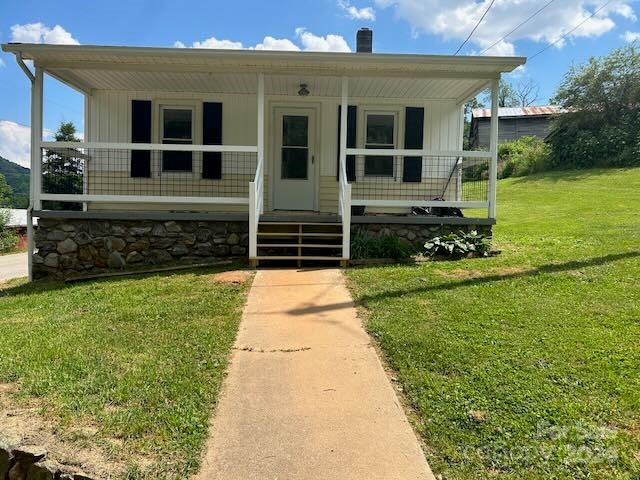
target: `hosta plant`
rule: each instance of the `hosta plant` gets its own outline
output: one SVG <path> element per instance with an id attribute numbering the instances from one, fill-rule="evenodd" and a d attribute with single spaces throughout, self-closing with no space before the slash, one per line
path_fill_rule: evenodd
<path id="1" fill-rule="evenodd" d="M 424 244 L 425 254 L 432 257 L 437 256 L 453 257 L 458 258 L 472 256 L 488 256 L 491 247 L 490 238 L 474 230 L 468 233 L 463 231 L 436 237 Z"/>

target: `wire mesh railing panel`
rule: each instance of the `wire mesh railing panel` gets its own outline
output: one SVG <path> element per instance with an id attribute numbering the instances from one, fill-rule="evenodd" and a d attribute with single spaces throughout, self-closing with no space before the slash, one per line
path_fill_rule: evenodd
<path id="1" fill-rule="evenodd" d="M 44 148 L 42 155 L 42 194 L 66 194 L 147 196 L 248 198 L 249 184 L 255 174 L 258 154 L 251 152 L 208 152 L 194 151 L 134 150 L 110 148 Z"/>
<path id="2" fill-rule="evenodd" d="M 351 179 L 353 199 L 367 200 L 425 201 L 434 200 L 456 201 L 460 202 L 469 201 L 487 201 L 489 182 L 488 178 L 489 160 L 484 158 L 438 157 L 419 157 L 375 156 L 357 155 L 355 159 L 355 180 Z"/>

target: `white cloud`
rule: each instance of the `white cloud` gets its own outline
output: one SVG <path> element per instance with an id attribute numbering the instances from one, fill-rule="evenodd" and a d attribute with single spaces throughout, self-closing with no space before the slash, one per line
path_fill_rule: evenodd
<path id="1" fill-rule="evenodd" d="M 244 49 L 267 50 L 292 51 L 300 50 L 300 48 L 288 39 L 277 39 L 271 36 L 266 36 L 261 43 L 254 46 L 244 47 L 242 42 L 225 39 L 220 40 L 214 37 L 211 37 L 202 41 L 196 41 L 192 43 L 191 48 L 198 48 L 221 49 Z M 176 48 L 185 48 L 187 47 L 185 43 L 181 41 L 176 41 L 173 46 Z"/>
<path id="2" fill-rule="evenodd" d="M 0 120 L 0 156 L 19 164 L 25 167 L 29 167 L 30 161 L 30 128 L 8 120 Z"/>
<path id="3" fill-rule="evenodd" d="M 526 39 L 545 44 L 555 41 L 564 33 L 584 21 L 586 22 L 568 36 L 567 40 L 579 38 L 598 37 L 616 27 L 615 15 L 633 21 L 637 18 L 631 6 L 632 0 L 620 0 L 605 7 L 593 17 L 589 19 L 593 12 L 605 4 L 605 0 L 563 0 L 551 4 L 538 15 L 485 54 L 490 55 L 513 55 L 515 51 L 514 41 Z M 374 0 L 379 8 L 393 8 L 396 18 L 406 21 L 410 25 L 413 34 L 424 33 L 438 36 L 444 40 L 461 41 L 468 36 L 492 0 Z M 495 3 L 471 39 L 470 44 L 483 50 L 511 31 L 516 25 L 527 18 L 541 7 L 540 0 L 502 0 Z M 555 47 L 562 48 L 566 41 L 559 41 Z"/>
<path id="4" fill-rule="evenodd" d="M 298 51 L 301 49 L 296 45 L 289 39 L 277 39 L 270 36 L 265 36 L 262 43 L 257 44 L 254 48 L 257 50 L 265 50 L 288 51 Z"/>
<path id="5" fill-rule="evenodd" d="M 375 21 L 376 18 L 374 9 L 372 7 L 368 7 L 358 8 L 352 5 L 348 2 L 344 0 L 338 0 L 337 4 L 340 8 L 344 10 L 347 16 L 352 19 L 357 20 Z"/>
<path id="6" fill-rule="evenodd" d="M 324 36 L 317 36 L 302 27 L 296 28 L 296 35 L 300 40 L 305 51 L 334 52 L 350 52 L 351 50 L 344 38 L 342 36 L 331 34 Z"/>
<path id="7" fill-rule="evenodd" d="M 634 42 L 640 40 L 640 32 L 625 31 L 621 36 L 622 39 L 629 43 Z"/>
<path id="8" fill-rule="evenodd" d="M 55 25 L 52 29 L 40 22 L 28 24 L 16 24 L 11 27 L 11 42 L 32 43 L 59 44 L 79 45 L 78 40 L 73 37 L 72 34 L 59 25 Z"/>
<path id="9" fill-rule="evenodd" d="M 193 48 L 223 49 L 242 49 L 243 47 L 242 43 L 229 40 L 219 40 L 214 37 L 211 37 L 201 42 L 193 42 Z"/>
<path id="10" fill-rule="evenodd" d="M 232 49 L 266 50 L 289 51 L 298 51 L 302 50 L 311 51 L 334 52 L 349 52 L 351 51 L 347 43 L 343 37 L 338 35 L 329 34 L 325 36 L 317 36 L 301 27 L 295 30 L 295 35 L 300 42 L 301 46 L 297 45 L 294 41 L 284 38 L 280 39 L 269 36 L 265 36 L 261 43 L 254 46 L 243 47 L 243 42 L 225 39 L 221 40 L 211 37 L 205 40 L 192 42 L 191 48 Z M 183 42 L 178 40 L 172 45 L 176 48 L 185 48 L 188 46 Z"/>
<path id="11" fill-rule="evenodd" d="M 0 60 L 0 67 L 4 67 L 5 65 L 5 63 L 3 59 L 1 57 Z"/>
<path id="12" fill-rule="evenodd" d="M 25 167 L 30 167 L 30 135 L 31 137 L 30 127 L 8 120 L 0 120 L 0 156 Z M 53 132 L 44 128 L 43 133 L 44 139 L 51 139 Z M 78 138 L 83 138 L 83 134 L 77 134 Z"/>

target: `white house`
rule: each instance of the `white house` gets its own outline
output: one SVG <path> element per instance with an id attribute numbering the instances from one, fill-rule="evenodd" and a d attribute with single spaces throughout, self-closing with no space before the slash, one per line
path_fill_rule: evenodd
<path id="1" fill-rule="evenodd" d="M 326 53 L 25 44 L 5 43 L 1 49 L 13 53 L 32 83 L 32 214 L 40 219 L 41 238 L 60 238 L 65 230 L 72 241 L 61 249 L 43 240 L 33 261 L 43 272 L 67 270 L 77 272 L 144 261 L 157 262 L 211 255 L 247 254 L 252 261 L 273 258 L 348 260 L 351 227 L 416 232 L 409 236 L 423 242 L 424 226 L 470 225 L 489 226 L 495 222 L 495 202 L 497 123 L 493 121 L 490 151 L 463 151 L 463 103 L 490 86 L 495 112 L 499 77 L 526 62 L 521 57 L 449 56 L 371 53 L 371 31 L 359 30 L 358 53 Z M 45 74 L 85 94 L 84 141 L 78 143 L 42 142 L 43 78 Z M 487 214 L 464 218 L 409 215 L 412 206 L 481 209 Z M 48 210 L 53 202 L 81 202 L 83 211 Z M 76 176 L 59 176 L 59 163 L 76 166 Z M 124 244 L 101 246 L 109 235 L 122 237 Z M 84 225 L 103 223 L 99 233 L 86 232 Z M 166 229 L 178 240 L 159 242 Z M 151 246 L 137 250 L 130 247 L 141 239 Z M 87 248 L 85 234 L 75 241 L 80 232 L 88 233 L 94 249 Z M 33 60 L 33 73 L 23 62 Z M 489 175 L 472 175 L 483 168 Z"/>

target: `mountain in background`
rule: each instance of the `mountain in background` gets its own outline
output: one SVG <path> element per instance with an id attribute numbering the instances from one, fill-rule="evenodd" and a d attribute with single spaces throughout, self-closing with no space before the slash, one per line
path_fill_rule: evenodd
<path id="1" fill-rule="evenodd" d="M 7 184 L 13 189 L 13 198 L 10 206 L 13 208 L 28 208 L 29 190 L 30 170 L 6 159 L 0 156 L 0 173 L 6 178 Z"/>

